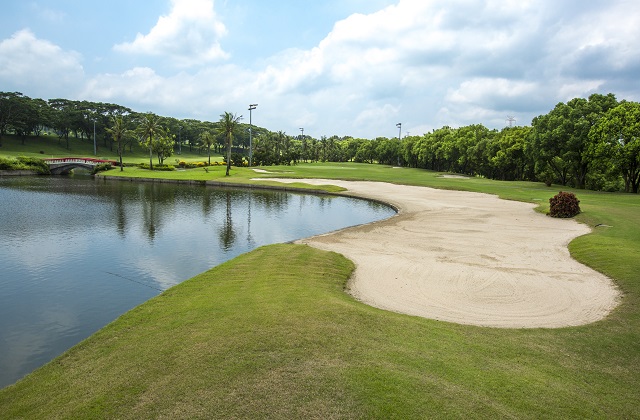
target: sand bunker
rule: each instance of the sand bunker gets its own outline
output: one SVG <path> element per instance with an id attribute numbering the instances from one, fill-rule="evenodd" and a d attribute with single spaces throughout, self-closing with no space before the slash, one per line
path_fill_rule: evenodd
<path id="1" fill-rule="evenodd" d="M 561 327 L 588 324 L 604 318 L 619 302 L 619 293 L 609 278 L 577 262 L 570 257 L 567 246 L 571 239 L 591 231 L 588 227 L 572 220 L 556 219 L 534 212 L 532 204 L 503 200 L 488 194 L 440 190 L 383 183 L 328 180 L 295 180 L 271 179 L 283 182 L 303 182 L 316 185 L 332 184 L 347 188 L 349 194 L 388 202 L 399 208 L 399 214 L 387 220 L 298 241 L 321 249 L 339 252 L 356 263 L 356 270 L 348 286 L 349 292 L 358 299 L 373 306 L 397 312 L 456 323 L 509 328 Z"/>

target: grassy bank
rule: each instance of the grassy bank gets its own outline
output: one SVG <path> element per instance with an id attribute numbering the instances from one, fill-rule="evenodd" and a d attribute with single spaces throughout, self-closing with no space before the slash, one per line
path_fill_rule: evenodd
<path id="1" fill-rule="evenodd" d="M 342 291 L 353 265 L 341 256 L 298 245 L 274 245 L 255 250 L 182 283 L 123 316 L 87 340 L 13 386 L 0 391 L 0 418 L 177 418 L 431 418 L 435 417 L 530 418 L 640 418 L 640 214 L 640 196 L 577 191 L 584 212 L 578 218 L 595 227 L 594 233 L 574 240 L 569 248 L 578 259 L 613 277 L 624 294 L 623 302 L 606 320 L 576 328 L 513 330 L 465 326 L 390 313 L 360 304 Z M 316 164 L 264 169 L 278 172 L 261 175 L 247 169 L 234 169 L 229 179 L 201 169 L 160 174 L 169 177 L 215 179 L 244 183 L 257 176 L 281 176 L 377 180 L 454 189 L 489 192 L 506 198 L 537 202 L 544 207 L 560 187 L 547 188 L 541 184 L 443 178 L 434 172 L 369 165 Z M 125 169 L 124 176 L 138 176 L 149 172 Z"/>
<path id="2" fill-rule="evenodd" d="M 16 135 L 5 135 L 2 139 L 2 144 L 0 148 L 0 157 L 11 158 L 22 156 L 44 158 L 71 157 L 94 157 L 107 160 L 118 160 L 117 149 L 115 145 L 111 148 L 105 145 L 102 140 L 98 139 L 96 156 L 94 154 L 93 139 L 84 139 L 70 138 L 68 149 L 65 139 L 60 139 L 55 135 L 43 135 L 39 137 L 28 136 L 24 141 Z M 127 145 L 123 154 L 123 162 L 127 165 L 132 165 L 149 162 L 149 151 L 137 143 L 130 147 Z M 181 154 L 172 156 L 166 159 L 164 163 L 176 165 L 176 159 L 188 161 L 208 161 L 207 153 L 201 154 L 195 148 L 190 152 L 188 147 L 184 147 Z M 211 161 L 222 161 L 221 155 L 212 153 Z M 154 156 L 154 165 L 158 158 Z"/>

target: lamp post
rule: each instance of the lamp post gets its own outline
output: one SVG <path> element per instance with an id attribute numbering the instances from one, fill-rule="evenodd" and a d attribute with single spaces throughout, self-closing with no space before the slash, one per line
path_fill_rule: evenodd
<path id="1" fill-rule="evenodd" d="M 96 135 L 96 121 L 94 118 L 93 123 L 93 134 L 94 152 L 94 156 L 97 155 Z"/>
<path id="2" fill-rule="evenodd" d="M 298 128 L 301 130 L 301 138 L 304 138 L 304 128 L 300 127 L 302 128 Z"/>
<path id="3" fill-rule="evenodd" d="M 181 155 L 181 131 L 182 127 L 180 125 L 179 128 L 179 146 L 178 155 Z"/>
<path id="4" fill-rule="evenodd" d="M 252 110 L 256 109 L 256 108 L 258 104 L 251 104 L 249 105 L 250 117 L 250 125 L 249 129 L 250 139 L 249 163 L 250 168 L 252 165 Z"/>
<path id="5" fill-rule="evenodd" d="M 398 166 L 400 166 L 400 154 L 401 136 L 401 129 L 402 123 L 397 123 L 396 125 L 399 129 L 399 135 L 398 137 L 399 141 L 398 156 Z"/>

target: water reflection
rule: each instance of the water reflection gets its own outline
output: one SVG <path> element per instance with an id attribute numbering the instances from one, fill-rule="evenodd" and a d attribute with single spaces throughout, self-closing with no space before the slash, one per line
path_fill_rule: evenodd
<path id="1" fill-rule="evenodd" d="M 226 216 L 222 225 L 219 231 L 219 233 L 221 248 L 227 251 L 232 247 L 235 241 L 235 233 L 233 225 L 232 214 L 231 207 L 232 209 L 232 194 L 229 190 L 224 193 L 226 200 L 226 209 L 225 214 Z"/>
<path id="2" fill-rule="evenodd" d="M 2 266 L 0 277 L 0 387 L 8 385 L 67 349 L 128 310 L 176 284 L 240 254 L 262 245 L 288 241 L 391 216 L 394 211 L 381 205 L 360 200 L 259 190 L 215 189 L 211 187 L 50 177 L 28 178 L 0 178 L 0 259 Z"/>

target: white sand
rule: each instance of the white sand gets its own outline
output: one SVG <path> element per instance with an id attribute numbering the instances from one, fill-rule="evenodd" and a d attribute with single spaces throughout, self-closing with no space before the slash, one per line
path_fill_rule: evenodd
<path id="1" fill-rule="evenodd" d="M 349 292 L 363 302 L 379 308 L 434 319 L 472 325 L 510 328 L 561 327 L 588 324 L 604 318 L 619 302 L 620 294 L 609 278 L 577 262 L 570 257 L 567 246 L 573 238 L 591 232 L 588 227 L 573 220 L 551 218 L 533 211 L 533 204 L 502 200 L 493 195 L 369 182 L 355 182 L 332 180 L 275 180 L 283 182 L 303 182 L 316 185 L 331 184 L 347 188 L 349 194 L 388 202 L 399 208 L 399 214 L 387 220 L 298 241 L 321 249 L 334 251 L 344 255 L 356 264 L 356 270 L 348 286 Z"/>

